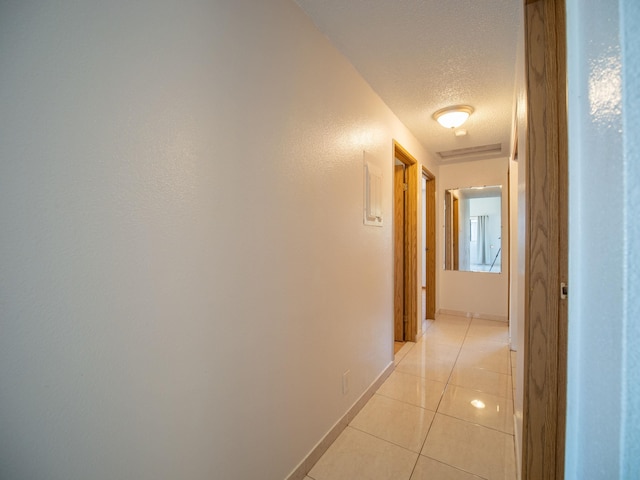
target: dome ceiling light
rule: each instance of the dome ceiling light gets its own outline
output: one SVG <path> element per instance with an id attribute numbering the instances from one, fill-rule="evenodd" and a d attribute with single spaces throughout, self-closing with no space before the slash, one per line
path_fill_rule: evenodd
<path id="1" fill-rule="evenodd" d="M 457 105 L 443 108 L 437 111 L 433 114 L 433 118 L 445 128 L 454 129 L 462 125 L 474 111 L 473 107 L 466 105 Z"/>

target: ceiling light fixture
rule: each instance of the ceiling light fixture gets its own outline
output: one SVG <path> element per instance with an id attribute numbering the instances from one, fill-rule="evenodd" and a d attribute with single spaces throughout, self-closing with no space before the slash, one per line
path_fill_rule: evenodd
<path id="1" fill-rule="evenodd" d="M 458 105 L 454 106 L 446 107 L 437 111 L 433 114 L 433 118 L 439 122 L 443 127 L 453 129 L 462 125 L 474 111 L 473 107 L 466 105 Z"/>

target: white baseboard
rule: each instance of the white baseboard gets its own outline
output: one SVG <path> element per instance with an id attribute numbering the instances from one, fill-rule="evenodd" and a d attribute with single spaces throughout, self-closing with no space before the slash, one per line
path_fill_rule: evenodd
<path id="1" fill-rule="evenodd" d="M 506 316 L 486 314 L 453 310 L 443 309 L 439 309 L 437 313 L 442 314 L 460 316 L 468 318 L 473 318 L 489 320 L 498 321 L 508 323 L 508 317 Z"/>
<path id="2" fill-rule="evenodd" d="M 348 425 L 355 417 L 387 378 L 393 371 L 395 367 L 394 362 L 390 362 L 381 373 L 349 409 L 334 425 L 316 445 L 311 451 L 286 478 L 286 480 L 302 480 Z"/>

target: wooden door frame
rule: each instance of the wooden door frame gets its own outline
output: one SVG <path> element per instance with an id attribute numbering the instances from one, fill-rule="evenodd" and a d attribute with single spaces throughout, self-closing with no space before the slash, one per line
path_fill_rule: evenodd
<path id="1" fill-rule="evenodd" d="M 525 0 L 525 33 L 527 108 L 527 125 L 526 212 L 525 318 L 522 467 L 522 480 L 564 479 L 566 406 L 567 332 L 567 301 L 560 298 L 560 284 L 567 281 L 568 269 L 567 249 L 568 241 L 567 229 L 568 151 L 566 97 L 566 28 L 564 0 Z"/>
<path id="2" fill-rule="evenodd" d="M 405 261 L 406 213 L 406 192 L 404 188 L 406 181 L 406 165 L 398 161 L 394 161 L 393 170 L 393 222 L 394 279 L 393 312 L 394 330 L 394 342 L 404 342 L 406 339 L 406 325 L 404 319 L 406 315 L 405 271 L 406 269 Z"/>
<path id="3" fill-rule="evenodd" d="M 435 319 L 436 278 L 436 184 L 435 177 L 426 167 L 422 166 L 422 178 L 426 178 L 425 200 L 426 242 L 426 250 L 423 261 L 425 262 L 426 274 L 426 297 L 425 318 Z"/>
<path id="4" fill-rule="evenodd" d="M 405 332 L 405 340 L 415 341 L 417 336 L 417 322 L 418 318 L 417 307 L 418 302 L 417 273 L 417 248 L 418 238 L 417 223 L 418 219 L 417 208 L 418 193 L 417 195 L 419 177 L 417 160 L 395 140 L 393 140 L 393 164 L 397 159 L 406 165 L 407 181 L 407 206 L 405 220 L 405 250 L 407 257 L 404 279 L 405 313 L 408 317 Z"/>

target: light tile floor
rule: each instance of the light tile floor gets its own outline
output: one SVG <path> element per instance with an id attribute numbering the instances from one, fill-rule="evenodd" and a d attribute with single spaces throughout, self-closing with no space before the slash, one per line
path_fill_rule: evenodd
<path id="1" fill-rule="evenodd" d="M 489 479 L 512 480 L 516 479 L 513 428 L 513 405 L 512 358 L 508 346 L 508 329 L 506 323 L 446 315 L 440 315 L 436 321 L 431 323 L 417 343 L 407 343 L 395 355 L 396 369 L 311 470 L 306 480 L 468 480 Z"/>

